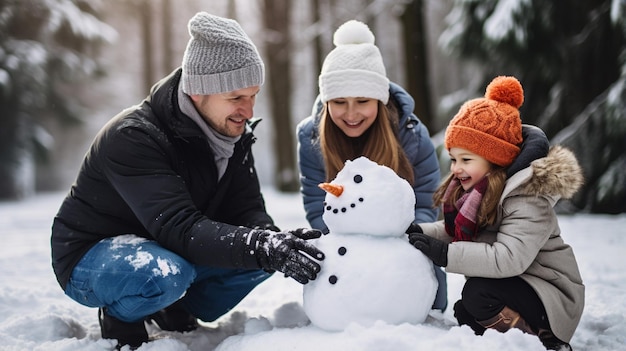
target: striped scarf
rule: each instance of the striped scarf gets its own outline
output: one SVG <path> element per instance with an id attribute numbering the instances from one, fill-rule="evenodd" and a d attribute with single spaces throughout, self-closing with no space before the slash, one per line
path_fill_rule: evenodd
<path id="1" fill-rule="evenodd" d="M 459 181 L 452 180 L 447 188 L 443 198 L 444 203 L 443 207 L 445 227 L 447 234 L 453 237 L 452 241 L 472 241 L 479 229 L 476 223 L 478 210 L 487 187 L 488 181 L 487 177 L 483 177 L 472 189 L 466 192 L 458 199 L 454 205 L 449 204 L 447 201 L 450 196 L 460 185 Z"/>

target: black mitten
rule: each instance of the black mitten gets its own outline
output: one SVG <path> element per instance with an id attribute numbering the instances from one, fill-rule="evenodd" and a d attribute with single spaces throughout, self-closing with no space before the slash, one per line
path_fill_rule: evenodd
<path id="1" fill-rule="evenodd" d="M 423 231 L 421 227 L 417 224 L 415 223 L 411 223 L 407 230 L 405 232 L 406 234 L 417 233 L 423 233 Z"/>
<path id="2" fill-rule="evenodd" d="M 311 280 L 315 279 L 321 268 L 318 262 L 324 259 L 324 254 L 312 244 L 297 236 L 300 235 L 307 238 L 319 237 L 322 234 L 316 230 L 305 230 L 299 229 L 292 232 L 280 232 L 262 231 L 256 238 L 255 248 L 256 256 L 260 266 L 264 269 L 269 270 L 276 270 L 284 273 L 286 277 L 291 277 L 302 284 L 306 284 Z"/>
<path id="3" fill-rule="evenodd" d="M 428 257 L 432 260 L 435 265 L 443 267 L 447 266 L 448 261 L 447 258 L 448 246 L 449 244 L 440 240 L 434 238 L 422 233 L 410 233 L 409 236 L 409 242 L 415 247 L 424 253 Z"/>

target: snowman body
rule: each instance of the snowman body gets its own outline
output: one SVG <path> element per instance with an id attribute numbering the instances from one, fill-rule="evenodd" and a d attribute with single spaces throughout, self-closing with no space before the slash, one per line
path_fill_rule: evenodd
<path id="1" fill-rule="evenodd" d="M 304 310 L 313 324 L 323 329 L 333 331 L 344 330 L 351 322 L 370 327 L 377 321 L 393 324 L 424 322 L 432 306 L 437 288 L 437 282 L 431 261 L 409 243 L 405 231 L 414 218 L 415 197 L 412 187 L 392 170 L 362 157 L 352 161 L 347 161 L 344 167 L 330 184 L 342 189 L 339 195 L 329 192 L 326 196 L 323 218 L 330 232 L 316 241 L 316 246 L 326 254 L 321 271 L 316 279 L 304 286 L 303 297 Z"/>

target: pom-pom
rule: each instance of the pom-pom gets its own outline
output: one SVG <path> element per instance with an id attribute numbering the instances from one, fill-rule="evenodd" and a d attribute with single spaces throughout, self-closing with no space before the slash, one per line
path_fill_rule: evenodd
<path id="1" fill-rule="evenodd" d="M 362 22 L 354 20 L 351 20 L 341 25 L 334 33 L 333 42 L 335 46 L 351 44 L 375 44 L 375 37 L 367 25 Z"/>
<path id="2" fill-rule="evenodd" d="M 519 109 L 522 105 L 524 101 L 524 95 L 522 85 L 515 77 L 507 76 L 500 76 L 493 79 L 491 83 L 486 87 L 485 98 L 509 104 Z"/>

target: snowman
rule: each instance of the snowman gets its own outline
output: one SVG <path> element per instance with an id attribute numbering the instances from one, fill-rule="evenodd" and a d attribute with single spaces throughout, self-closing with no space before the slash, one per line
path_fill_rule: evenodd
<path id="1" fill-rule="evenodd" d="M 418 250 L 409 244 L 405 231 L 414 219 L 415 196 L 411 185 L 389 168 L 377 164 L 364 156 L 353 161 L 349 160 L 331 183 L 319 184 L 326 192 L 323 218 L 330 232 L 317 240 L 316 244 L 326 255 L 317 279 L 306 284 L 303 289 L 303 307 L 312 324 L 324 330 L 333 331 L 343 330 L 352 322 L 368 327 L 380 320 L 388 324 L 417 323 L 424 322 L 433 304 L 438 284 L 434 274 L 432 262 Z"/>

